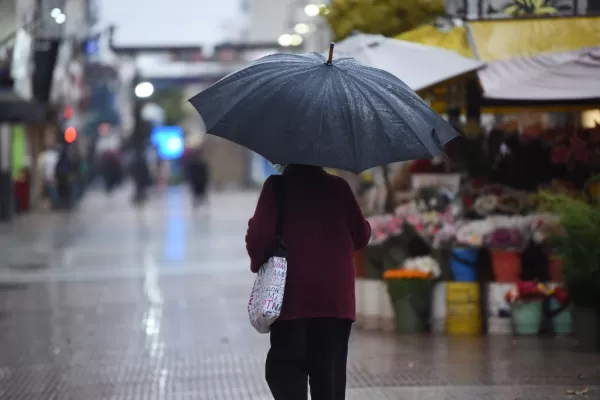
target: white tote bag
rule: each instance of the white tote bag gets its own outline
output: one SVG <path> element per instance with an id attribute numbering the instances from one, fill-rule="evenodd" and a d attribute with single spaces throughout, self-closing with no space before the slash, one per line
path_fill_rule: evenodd
<path id="1" fill-rule="evenodd" d="M 280 316 L 281 309 L 283 302 L 287 271 L 287 250 L 282 238 L 284 213 L 284 200 L 283 177 L 277 177 L 274 181 L 275 194 L 277 201 L 277 224 L 276 228 L 277 242 L 277 247 L 274 253 L 265 264 L 260 267 L 257 274 L 250 297 L 248 305 L 248 312 L 250 321 L 253 327 L 260 333 L 269 333 L 271 324 Z"/>

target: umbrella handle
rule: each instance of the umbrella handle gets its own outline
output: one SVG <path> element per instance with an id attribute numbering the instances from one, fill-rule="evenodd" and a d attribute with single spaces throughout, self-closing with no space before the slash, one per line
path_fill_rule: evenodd
<path id="1" fill-rule="evenodd" d="M 332 41 L 330 44 L 328 60 L 326 64 L 327 65 L 332 65 L 332 61 L 333 55 L 334 45 L 335 45 Z"/>

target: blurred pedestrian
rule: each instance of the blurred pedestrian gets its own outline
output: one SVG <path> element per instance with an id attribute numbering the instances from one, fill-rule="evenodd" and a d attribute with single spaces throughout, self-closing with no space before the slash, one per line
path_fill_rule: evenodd
<path id="1" fill-rule="evenodd" d="M 39 182 L 39 189 L 38 193 L 41 199 L 48 200 L 50 207 L 54 207 L 57 205 L 58 197 L 56 182 L 56 168 L 59 158 L 59 153 L 55 147 L 48 144 L 43 151 L 39 155 L 37 161 L 36 182 Z"/>
<path id="2" fill-rule="evenodd" d="M 152 178 L 149 166 L 144 152 L 135 152 L 132 168 L 132 175 L 135 185 L 135 189 L 133 199 L 134 204 L 143 204 L 147 199 L 148 188 L 152 185 Z"/>
<path id="3" fill-rule="evenodd" d="M 353 254 L 367 245 L 371 230 L 347 182 L 340 178 L 327 174 L 322 168 L 302 165 L 291 165 L 284 169 L 282 179 L 284 189 L 285 207 L 283 238 L 288 250 L 288 271 L 281 313 L 277 321 L 271 325 L 270 341 L 271 345 L 266 362 L 266 378 L 275 400 L 306 400 L 309 380 L 312 400 L 344 400 L 345 396 L 348 343 L 352 324 L 355 319 L 355 275 Z M 246 240 L 247 250 L 251 260 L 251 270 L 256 273 L 272 254 L 276 245 L 276 200 L 272 176 L 264 184 L 254 215 L 250 220 Z"/>
<path id="4" fill-rule="evenodd" d="M 116 187 L 123 181 L 123 170 L 119 151 L 115 150 L 107 150 L 101 154 L 100 163 L 100 167 L 105 186 L 105 190 L 107 194 L 111 194 Z"/>
<path id="5" fill-rule="evenodd" d="M 70 208 L 72 204 L 71 199 L 72 192 L 71 194 L 70 176 L 72 169 L 67 145 L 64 145 L 60 151 L 56 165 L 55 172 L 55 179 L 57 192 L 58 204 L 59 208 Z"/>
<path id="6" fill-rule="evenodd" d="M 209 184 L 209 175 L 208 166 L 203 154 L 202 148 L 192 148 L 186 155 L 184 163 L 188 182 L 190 186 L 193 198 L 193 204 L 196 206 L 206 201 L 208 182 Z"/>
<path id="7" fill-rule="evenodd" d="M 67 154 L 69 162 L 69 185 L 71 189 L 69 201 L 73 204 L 80 200 L 83 194 L 83 160 L 79 146 L 80 145 L 74 143 L 74 144 L 67 145 Z"/>

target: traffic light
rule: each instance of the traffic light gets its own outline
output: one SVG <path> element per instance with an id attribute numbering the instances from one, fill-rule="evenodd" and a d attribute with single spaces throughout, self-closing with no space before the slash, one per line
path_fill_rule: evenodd
<path id="1" fill-rule="evenodd" d="M 64 135 L 64 139 L 67 144 L 73 143 L 76 140 L 77 136 L 77 132 L 75 128 L 73 127 L 69 127 L 65 130 Z"/>

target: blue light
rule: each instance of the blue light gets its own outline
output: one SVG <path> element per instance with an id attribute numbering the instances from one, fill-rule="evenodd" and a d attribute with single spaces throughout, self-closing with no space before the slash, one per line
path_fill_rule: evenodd
<path id="1" fill-rule="evenodd" d="M 99 47 L 98 38 L 91 38 L 93 39 L 88 39 L 85 43 L 85 53 L 88 55 L 92 55 L 96 54 L 99 50 Z"/>
<path id="2" fill-rule="evenodd" d="M 184 150 L 184 134 L 182 128 L 178 126 L 160 126 L 154 128 L 151 134 L 151 143 L 156 146 L 160 157 L 167 160 L 180 158 L 183 154 Z"/>

